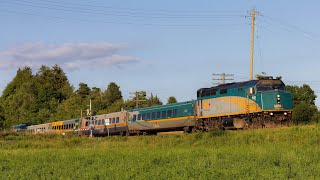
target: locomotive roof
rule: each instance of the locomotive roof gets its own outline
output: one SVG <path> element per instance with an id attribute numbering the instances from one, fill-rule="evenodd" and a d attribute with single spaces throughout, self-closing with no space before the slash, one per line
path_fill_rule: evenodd
<path id="1" fill-rule="evenodd" d="M 223 84 L 216 86 L 215 86 L 208 88 L 200 88 L 198 91 L 198 92 L 202 90 L 210 89 L 214 89 L 218 90 L 223 89 L 228 89 L 241 87 L 245 86 L 249 86 L 256 85 L 259 80 L 252 80 L 248 81 L 240 82 L 235 82 L 231 83 Z"/>

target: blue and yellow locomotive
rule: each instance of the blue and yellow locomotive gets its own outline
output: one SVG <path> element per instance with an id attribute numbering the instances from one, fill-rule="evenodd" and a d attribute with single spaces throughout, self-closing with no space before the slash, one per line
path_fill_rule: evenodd
<path id="1" fill-rule="evenodd" d="M 215 87 L 198 89 L 197 93 L 196 114 L 196 122 L 195 127 L 199 129 L 206 130 L 221 128 L 237 128 L 264 127 L 271 127 L 280 124 L 285 124 L 290 123 L 292 111 L 292 96 L 290 92 L 285 91 L 285 85 L 280 78 L 262 77 L 257 80 L 253 80 L 244 82 L 224 84 Z"/>

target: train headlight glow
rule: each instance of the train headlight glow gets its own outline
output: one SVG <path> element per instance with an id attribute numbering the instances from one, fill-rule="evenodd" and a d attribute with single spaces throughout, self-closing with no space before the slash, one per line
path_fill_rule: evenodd
<path id="1" fill-rule="evenodd" d="M 277 98 L 280 98 L 280 95 L 278 93 Z"/>
<path id="2" fill-rule="evenodd" d="M 270 111 L 270 115 L 273 116 L 273 113 L 271 112 Z"/>
<path id="3" fill-rule="evenodd" d="M 284 112 L 285 117 L 287 114 L 287 112 Z"/>

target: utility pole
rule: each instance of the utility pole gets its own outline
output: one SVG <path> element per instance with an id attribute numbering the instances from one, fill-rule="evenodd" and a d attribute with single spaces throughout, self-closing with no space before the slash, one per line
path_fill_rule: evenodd
<path id="1" fill-rule="evenodd" d="M 141 91 L 139 93 L 138 91 L 134 92 L 128 93 L 136 96 L 132 97 L 134 99 L 132 100 L 136 102 L 136 108 L 140 107 L 139 106 L 139 102 L 143 102 L 147 100 L 143 99 L 145 100 L 141 99 L 138 98 L 141 96 L 145 96 L 145 94 Z"/>
<path id="2" fill-rule="evenodd" d="M 255 8 L 253 8 L 251 12 L 251 38 L 250 55 L 250 80 L 253 80 L 253 72 L 254 50 L 254 39 L 255 23 L 255 16 L 260 14 L 258 13 L 260 12 L 255 11 Z"/>
<path id="3" fill-rule="evenodd" d="M 220 76 L 220 78 L 214 78 L 211 80 L 219 80 L 220 81 L 221 80 L 220 84 L 218 81 L 218 83 L 214 83 L 212 84 L 217 84 L 217 85 L 221 84 L 225 84 L 226 80 L 235 80 L 232 78 L 225 78 L 228 77 L 234 76 L 234 74 L 228 74 L 222 73 L 220 74 L 211 74 L 214 76 Z"/>
<path id="4" fill-rule="evenodd" d="M 92 116 L 92 107 L 91 98 L 90 100 L 90 104 L 86 106 L 89 106 L 89 109 L 87 109 L 87 116 L 89 116 L 89 123 L 90 133 L 89 137 L 93 137 L 93 133 L 92 132 L 93 128 L 93 124 L 92 121 L 93 123 Z"/>

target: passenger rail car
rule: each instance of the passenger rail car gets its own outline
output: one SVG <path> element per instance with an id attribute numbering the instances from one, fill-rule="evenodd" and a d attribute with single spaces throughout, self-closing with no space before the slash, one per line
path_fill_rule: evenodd
<path id="1" fill-rule="evenodd" d="M 73 119 L 71 120 L 66 120 L 62 121 L 54 122 L 51 123 L 51 128 L 50 132 L 52 133 L 63 134 L 70 133 L 74 133 L 74 131 L 78 129 L 78 127 L 79 119 Z"/>
<path id="2" fill-rule="evenodd" d="M 23 123 L 25 124 L 20 124 L 12 126 L 11 129 L 12 131 L 17 132 L 26 132 L 29 126 L 37 125 L 37 123 Z"/>
<path id="3" fill-rule="evenodd" d="M 42 134 L 49 133 L 51 129 L 51 123 L 46 123 L 44 124 L 35 125 L 29 126 L 27 127 L 27 131 L 28 133 L 37 134 Z"/>
<path id="4" fill-rule="evenodd" d="M 285 124 L 291 121 L 292 105 L 292 97 L 290 92 L 285 91 L 285 85 L 280 78 L 273 79 L 272 77 L 264 77 L 257 80 L 253 80 L 239 83 L 231 83 L 209 88 L 202 88 L 197 91 L 196 116 L 196 128 L 204 130 L 207 130 L 219 128 L 233 128 L 264 127 L 271 127 L 280 124 Z"/>
<path id="5" fill-rule="evenodd" d="M 180 103 L 170 104 L 159 106 L 155 106 L 144 108 L 135 109 L 128 111 L 129 116 L 128 121 L 128 128 L 130 134 L 139 134 L 143 133 L 154 134 L 161 131 L 180 130 L 190 131 L 194 124 L 194 105 L 195 101 L 184 102 Z"/>
<path id="6" fill-rule="evenodd" d="M 92 117 L 91 121 L 90 119 L 81 119 L 80 127 L 79 130 L 79 134 L 82 135 L 89 135 L 92 130 L 92 135 L 97 136 L 104 136 L 117 134 L 120 135 L 124 135 L 128 132 L 127 125 L 127 111 L 120 111 L 122 112 L 118 112 L 107 114 L 97 115 Z"/>

